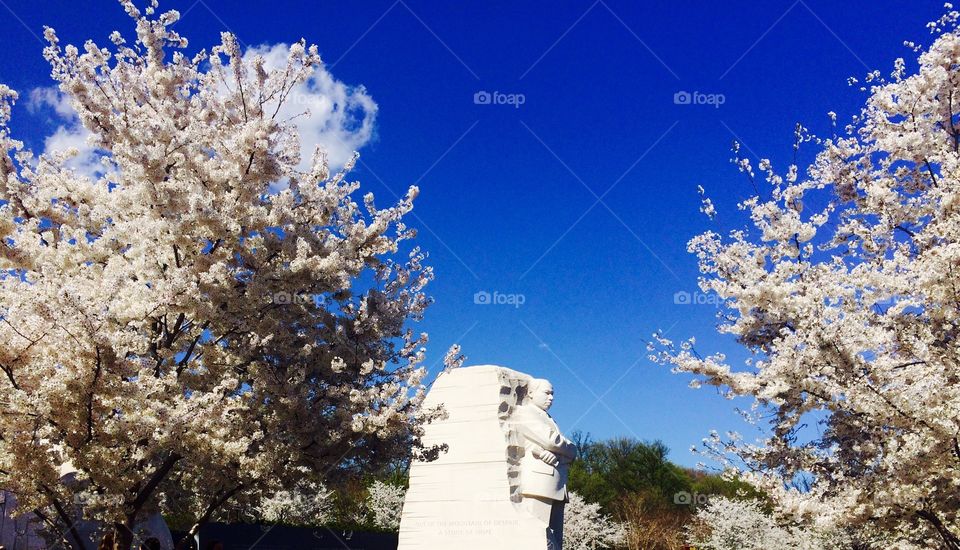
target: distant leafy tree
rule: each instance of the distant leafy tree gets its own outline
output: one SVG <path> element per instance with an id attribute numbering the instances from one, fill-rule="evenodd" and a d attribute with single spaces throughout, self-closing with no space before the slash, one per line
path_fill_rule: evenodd
<path id="1" fill-rule="evenodd" d="M 720 496 L 729 498 L 752 499 L 765 499 L 766 495 L 760 491 L 754 486 L 746 482 L 740 480 L 730 479 L 714 474 L 709 474 L 699 471 L 694 471 L 688 470 L 688 474 L 692 477 L 692 493 L 703 495 Z"/>
<path id="2" fill-rule="evenodd" d="M 661 441 L 645 442 L 630 438 L 617 438 L 601 442 L 591 442 L 588 435 L 574 433 L 574 441 L 581 453 L 571 466 L 569 484 L 571 489 L 582 495 L 586 500 L 599 503 L 607 511 L 611 510 L 615 501 L 620 497 L 627 494 L 652 491 L 665 499 L 672 499 L 674 494 L 681 491 L 692 491 L 692 479 L 684 469 L 670 462 L 667 458 L 669 450 Z"/>
<path id="3" fill-rule="evenodd" d="M 675 496 L 682 492 L 704 495 L 720 495 L 733 498 L 738 497 L 756 498 L 763 496 L 752 486 L 743 482 L 726 479 L 720 476 L 678 466 L 668 459 L 669 448 L 661 441 L 646 442 L 631 438 L 616 438 L 599 442 L 592 441 L 589 436 L 575 431 L 573 440 L 578 449 L 578 458 L 571 464 L 569 476 L 569 487 L 588 501 L 599 503 L 605 512 L 612 513 L 620 501 L 629 496 L 642 495 L 645 506 L 654 506 L 658 509 L 675 506 Z"/>

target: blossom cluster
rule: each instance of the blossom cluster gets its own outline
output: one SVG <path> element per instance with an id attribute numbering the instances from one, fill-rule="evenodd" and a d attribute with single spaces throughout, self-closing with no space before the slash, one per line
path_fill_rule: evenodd
<path id="1" fill-rule="evenodd" d="M 574 492 L 569 492 L 569 501 L 564 508 L 563 533 L 563 547 L 573 550 L 593 550 L 607 548 L 614 548 L 624 543 L 626 539 L 627 529 L 626 525 L 617 521 L 601 512 L 599 504 L 586 501 L 578 494 Z"/>
<path id="2" fill-rule="evenodd" d="M 842 536 L 832 532 L 823 532 L 800 525 L 793 525 L 764 510 L 759 501 L 750 499 L 737 499 L 718 496 L 699 509 L 687 529 L 688 542 L 696 548 L 706 550 L 767 550 L 777 548 L 801 550 L 825 550 L 847 547 L 848 543 Z"/>
<path id="3" fill-rule="evenodd" d="M 367 489 L 367 495 L 363 505 L 367 520 L 375 526 L 381 529 L 395 531 L 399 530 L 401 515 L 407 490 L 400 486 L 376 480 Z"/>

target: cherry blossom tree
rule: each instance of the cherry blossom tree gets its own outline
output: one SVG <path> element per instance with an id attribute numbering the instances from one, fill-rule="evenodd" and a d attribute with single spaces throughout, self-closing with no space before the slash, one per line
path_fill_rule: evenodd
<path id="1" fill-rule="evenodd" d="M 224 503 L 254 507 L 344 469 L 385 464 L 417 444 L 424 371 L 421 365 L 426 335 L 412 333 L 408 321 L 418 319 L 429 302 L 422 289 L 433 276 L 418 248 L 401 253 L 400 245 L 415 234 L 403 221 L 417 194 L 415 186 L 395 205 L 378 209 L 371 193 L 356 201 L 359 184 L 346 179 L 353 162 L 331 175 L 322 148 L 304 161 L 294 118 L 287 116 L 297 88 L 323 67 L 316 47 L 299 42 L 287 47 L 285 60 L 275 68 L 259 52 L 244 56 L 236 38 L 225 32 L 219 45 L 188 58 L 185 39 L 173 29 L 178 12 L 158 13 L 156 3 L 142 10 L 125 0 L 121 3 L 136 25 L 136 42 L 128 44 L 118 31 L 109 36 L 113 47 L 61 45 L 55 32 L 47 28 L 45 54 L 57 84 L 89 135 L 87 143 L 98 159 L 93 173 L 70 164 L 72 152 L 31 155 L 7 127 L 17 93 L 0 85 L 0 485 L 79 549 L 85 546 L 74 528 L 73 502 L 83 502 L 84 518 L 110 525 L 116 548 L 129 549 L 135 522 L 174 501 L 187 508 L 197 525 L 212 518 Z"/>
<path id="2" fill-rule="evenodd" d="M 268 492 L 268 496 L 261 499 L 258 507 L 259 517 L 264 521 L 271 523 L 282 523 L 303 526 L 320 526 L 333 519 L 333 491 L 328 490 L 324 485 L 310 481 L 306 478 L 289 489 L 284 488 Z"/>
<path id="3" fill-rule="evenodd" d="M 379 528 L 394 531 L 399 530 L 401 515 L 407 490 L 400 486 L 376 480 L 367 488 L 367 495 L 362 506 L 366 515 L 364 519 Z"/>
<path id="4" fill-rule="evenodd" d="M 697 511 L 687 530 L 689 543 L 696 548 L 706 550 L 766 550 L 776 548 L 788 548 L 798 550 L 819 550 L 849 548 L 847 541 L 831 532 L 821 532 L 799 525 L 792 525 L 763 510 L 759 501 L 751 499 L 735 499 L 717 496 Z"/>
<path id="5" fill-rule="evenodd" d="M 711 231 L 694 238 L 688 247 L 699 259 L 701 288 L 723 299 L 719 332 L 733 336 L 752 353 L 744 366 L 733 366 L 723 354 L 700 355 L 691 340 L 676 346 L 660 336 L 657 358 L 732 396 L 753 397 L 752 421 L 771 419 L 767 438 L 750 443 L 736 433 L 707 439 L 707 450 L 730 459 L 785 510 L 804 518 L 841 525 L 878 528 L 897 535 L 897 544 L 960 549 L 960 305 L 960 39 L 956 26 L 958 13 L 948 5 L 946 15 L 930 26 L 935 38 L 927 50 L 908 43 L 919 56 L 915 70 L 899 58 L 889 79 L 873 71 L 861 88 L 870 94 L 861 112 L 845 127 L 820 140 L 798 126 L 796 151 L 805 142 L 817 147 L 816 159 L 803 171 L 796 161 L 780 172 L 765 158 L 756 165 L 738 156 L 738 167 L 758 183 L 759 193 L 739 205 L 750 216 L 745 228 L 721 234 Z M 712 203 L 705 203 L 703 211 L 720 216 Z"/>
<path id="6" fill-rule="evenodd" d="M 565 505 L 564 514 L 564 520 L 563 547 L 572 550 L 593 550 L 619 547 L 625 542 L 627 525 L 618 522 L 601 512 L 599 504 L 586 501 L 578 494 L 574 492 L 569 492 L 569 502 Z"/>

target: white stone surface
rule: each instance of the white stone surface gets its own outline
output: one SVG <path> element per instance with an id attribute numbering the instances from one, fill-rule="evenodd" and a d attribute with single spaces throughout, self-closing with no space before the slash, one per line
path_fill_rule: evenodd
<path id="1" fill-rule="evenodd" d="M 566 497 L 566 466 L 573 457 L 573 446 L 560 432 L 545 410 L 552 400 L 552 389 L 545 380 L 533 383 L 540 397 L 533 400 L 530 395 L 532 376 L 499 366 L 484 365 L 456 369 L 441 375 L 434 383 L 425 402 L 426 408 L 443 404 L 448 416 L 427 425 L 424 436 L 424 445 L 446 445 L 448 449 L 432 462 L 413 461 L 410 473 L 410 483 L 401 518 L 398 550 L 557 550 L 559 533 L 551 531 L 551 524 L 562 523 L 562 507 Z M 527 437 L 535 431 L 537 442 Z M 539 473 L 531 473 L 533 466 Z"/>

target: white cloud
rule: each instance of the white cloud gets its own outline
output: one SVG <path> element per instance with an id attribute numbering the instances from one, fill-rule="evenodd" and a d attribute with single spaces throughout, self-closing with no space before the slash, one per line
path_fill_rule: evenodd
<path id="1" fill-rule="evenodd" d="M 300 169 L 308 169 L 317 144 L 326 150 L 332 171 L 339 169 L 351 158 L 352 154 L 370 141 L 374 135 L 374 124 L 378 108 L 375 102 L 363 86 L 350 86 L 336 79 L 324 66 L 315 69 L 310 77 L 292 90 L 278 114 L 278 120 L 292 119 L 298 130 L 301 141 L 301 158 Z M 244 59 L 249 60 L 258 54 L 264 58 L 264 67 L 269 70 L 281 69 L 286 66 L 290 45 L 281 43 L 273 45 L 262 45 L 248 49 L 244 54 Z"/>
<path id="2" fill-rule="evenodd" d="M 26 105 L 29 112 L 36 113 L 48 108 L 53 108 L 56 114 L 65 119 L 76 118 L 76 114 L 68 98 L 64 95 L 54 86 L 40 87 L 32 89 L 29 93 Z"/>
<path id="3" fill-rule="evenodd" d="M 100 160 L 102 155 L 87 142 L 91 134 L 82 124 L 68 97 L 62 94 L 55 86 L 34 88 L 29 93 L 26 105 L 29 112 L 34 114 L 49 113 L 62 122 L 53 134 L 45 138 L 43 154 L 60 153 L 75 149 L 78 153 L 67 162 L 67 166 L 81 174 L 95 178 L 104 172 Z"/>

